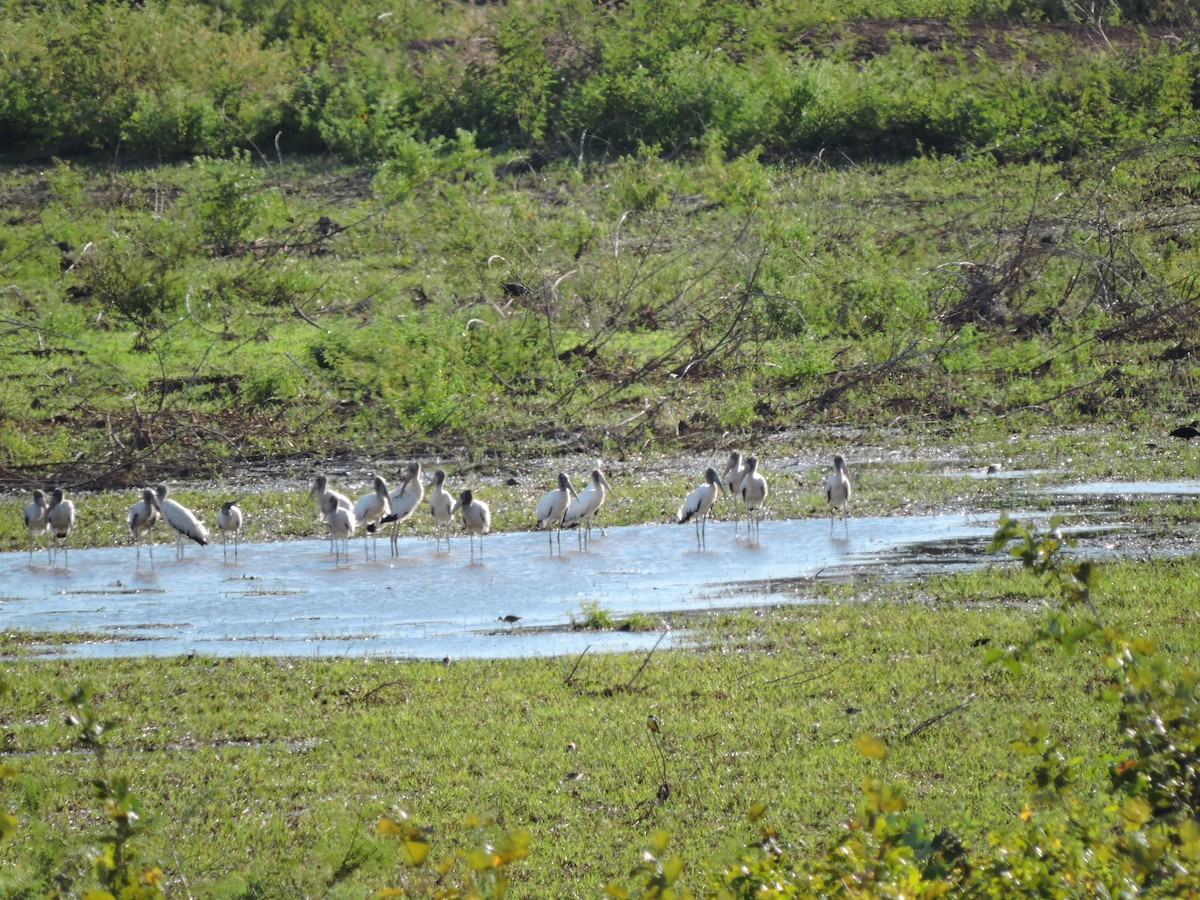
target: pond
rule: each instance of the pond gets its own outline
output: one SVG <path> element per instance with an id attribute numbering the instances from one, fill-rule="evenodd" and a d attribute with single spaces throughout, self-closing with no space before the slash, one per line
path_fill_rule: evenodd
<path id="1" fill-rule="evenodd" d="M 379 558 L 366 557 L 372 538 L 351 541 L 349 563 L 337 566 L 327 538 L 241 544 L 237 561 L 224 562 L 221 545 L 189 546 L 177 561 L 173 545 L 159 543 L 152 571 L 143 548 L 140 569 L 132 546 L 70 551 L 70 568 L 48 566 L 45 554 L 0 553 L 0 627 L 40 632 L 85 632 L 94 639 L 36 648 L 35 654 L 86 657 L 189 654 L 228 655 L 382 656 L 416 658 L 533 656 L 648 648 L 663 637 L 654 620 L 662 613 L 805 601 L 803 586 L 813 580 L 873 573 L 883 577 L 912 577 L 995 561 L 984 552 L 997 518 L 956 514 L 851 518 L 846 524 L 818 518 L 763 522 L 756 541 L 727 522 L 709 522 L 705 550 L 698 549 L 693 527 L 660 524 L 612 527 L 580 551 L 574 531 L 562 534 L 561 552 L 551 549 L 544 532 L 490 534 L 483 540 L 482 561 L 471 562 L 467 538 L 455 535 L 449 550 L 437 550 L 431 537 L 400 538 L 397 557 L 390 557 L 386 535 L 378 543 Z M 1082 553 L 1104 555 L 1120 551 L 1111 538 L 1137 530 L 1113 520 L 1070 530 Z M 595 611 L 617 619 L 637 614 L 652 625 L 651 631 L 631 632 L 578 628 Z M 1196 483 L 1176 484 L 1172 493 L 1195 495 Z M 1049 511 L 1016 515 L 1046 523 Z M 1138 486 L 1125 484 L 1121 493 L 1138 495 Z M 1068 486 L 1074 502 L 1081 487 Z M 663 644 L 687 637 L 672 633 Z M 1102 487 L 1089 493 L 1113 493 Z"/>

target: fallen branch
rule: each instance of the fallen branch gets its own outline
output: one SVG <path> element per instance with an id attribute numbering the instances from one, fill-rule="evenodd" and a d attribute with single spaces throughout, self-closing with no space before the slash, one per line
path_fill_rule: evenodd
<path id="1" fill-rule="evenodd" d="M 900 739 L 902 742 L 906 742 L 925 729 L 935 724 L 953 713 L 963 710 L 972 703 L 976 696 L 975 694 L 970 694 L 965 700 L 954 706 L 947 709 L 940 713 L 925 720 L 916 726 Z"/>
<path id="2" fill-rule="evenodd" d="M 642 663 L 626 685 L 624 689 L 629 690 L 641 674 L 648 664 L 652 656 L 661 642 L 667 636 L 668 632 L 664 631 L 648 653 Z"/>

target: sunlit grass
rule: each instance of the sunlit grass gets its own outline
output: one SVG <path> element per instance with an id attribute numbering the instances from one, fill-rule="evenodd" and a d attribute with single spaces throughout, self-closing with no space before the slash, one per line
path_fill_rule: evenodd
<path id="1" fill-rule="evenodd" d="M 374 892 L 398 872 L 398 848 L 371 828 L 378 817 L 404 809 L 432 829 L 435 854 L 474 840 L 468 816 L 488 813 L 532 832 L 531 856 L 512 872 L 522 894 L 593 893 L 628 870 L 646 836 L 660 826 L 674 832 L 674 848 L 697 866 L 741 834 L 739 822 L 753 804 L 766 801 L 785 841 L 797 848 L 824 846 L 855 811 L 858 787 L 870 764 L 853 747 L 857 734 L 876 734 L 889 744 L 887 772 L 937 829 L 947 828 L 969 843 L 1020 811 L 1023 767 L 1008 746 L 1028 718 L 1045 722 L 1084 761 L 1085 781 L 1105 779 L 1104 758 L 1116 748 L 1113 707 L 1093 702 L 1092 687 L 1104 670 L 1089 651 L 1068 659 L 1040 651 L 1020 678 L 983 662 L 987 649 L 1023 639 L 1042 615 L 1046 589 L 1030 576 L 1008 567 L 907 585 L 872 583 L 821 587 L 832 604 L 735 611 L 686 620 L 700 642 L 696 648 L 623 655 L 500 661 L 407 662 L 390 660 L 212 659 L 10 662 L 4 666 L 17 691 L 0 717 L 21 776 L 6 796 L 24 826 L 0 851 L 11 884 L 32 884 L 85 846 L 90 758 L 74 752 L 52 695 L 54 681 L 91 680 L 101 712 L 122 722 L 112 737 L 107 767 L 128 774 L 153 819 L 142 845 L 168 869 L 170 882 L 222 896 L 238 896 L 255 884 L 295 894 L 326 893 L 334 871 L 354 846 L 364 850 L 361 863 L 334 892 Z M 1096 602 L 1104 620 L 1155 637 L 1176 663 L 1196 659 L 1195 558 L 1168 563 L 1124 563 L 1107 568 Z M 656 798 L 661 765 L 644 726 L 648 712 L 657 716 L 672 791 L 665 804 Z"/>

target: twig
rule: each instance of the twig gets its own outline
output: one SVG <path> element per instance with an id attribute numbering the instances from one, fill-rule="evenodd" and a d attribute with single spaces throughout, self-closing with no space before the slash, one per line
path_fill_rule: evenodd
<path id="1" fill-rule="evenodd" d="M 392 686 L 403 685 L 403 681 L 394 680 L 381 683 L 360 697 L 358 703 L 365 703 L 374 695 L 378 692 L 384 689 Z"/>
<path id="2" fill-rule="evenodd" d="M 587 645 L 578 657 L 574 666 L 564 682 L 567 686 L 571 686 L 576 672 L 584 657 L 590 648 L 590 645 Z"/>
<path id="3" fill-rule="evenodd" d="M 906 742 L 925 729 L 935 724 L 955 712 L 961 711 L 972 703 L 976 696 L 973 692 L 964 700 L 958 704 L 947 709 L 940 713 L 925 720 L 916 726 L 900 739 Z"/>
<path id="4" fill-rule="evenodd" d="M 667 636 L 668 632 L 664 631 L 648 653 L 642 663 L 626 685 L 626 690 L 630 689 L 646 667 L 657 648 L 662 641 Z"/>
<path id="5" fill-rule="evenodd" d="M 826 669 L 799 682 L 799 686 L 805 684 L 823 677 L 846 665 L 848 661 L 843 661 L 832 667 Z M 765 686 L 792 679 L 799 675 L 806 674 L 803 672 L 795 672 L 788 675 L 781 676 L 762 683 Z"/>

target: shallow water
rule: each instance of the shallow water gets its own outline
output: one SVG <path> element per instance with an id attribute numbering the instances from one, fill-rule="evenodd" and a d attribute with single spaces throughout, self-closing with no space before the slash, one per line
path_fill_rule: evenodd
<path id="1" fill-rule="evenodd" d="M 698 551 L 693 526 L 647 525 L 609 528 L 605 537 L 595 531 L 588 551 L 579 551 L 575 532 L 564 533 L 560 552 L 550 553 L 545 533 L 523 532 L 489 535 L 484 539 L 483 560 L 470 563 L 467 538 L 455 536 L 448 552 L 426 538 L 401 538 L 398 557 L 390 558 L 386 537 L 379 541 L 379 559 L 365 560 L 369 538 L 351 541 L 349 565 L 336 566 L 327 539 L 241 544 L 238 561 L 223 562 L 220 546 L 187 547 L 185 559 L 175 560 L 174 545 L 157 544 L 153 572 L 144 549 L 139 571 L 132 546 L 70 551 L 70 569 L 45 566 L 45 555 L 0 553 L 0 626 L 35 631 L 77 631 L 97 635 L 101 639 L 42 651 L 87 657 L 186 654 L 347 656 L 380 655 L 421 658 L 553 655 L 651 646 L 661 634 L 570 629 L 592 605 L 615 617 L 780 602 L 780 585 L 865 571 L 900 577 L 979 564 L 996 521 L 955 515 L 853 518 L 845 525 L 824 518 L 763 522 L 757 542 L 735 537 L 732 523 L 708 523 L 706 549 Z M 497 621 L 508 614 L 521 617 L 513 626 Z"/>
<path id="2" fill-rule="evenodd" d="M 571 628 L 594 606 L 615 618 L 784 602 L 805 602 L 804 587 L 813 580 L 865 574 L 902 578 L 984 564 L 999 559 L 984 552 L 997 521 L 960 514 L 852 518 L 845 524 L 821 518 L 763 522 L 758 540 L 750 541 L 729 522 L 709 522 L 705 550 L 697 549 L 694 527 L 656 524 L 609 528 L 604 536 L 595 531 L 588 551 L 579 551 L 576 533 L 568 532 L 552 553 L 545 533 L 517 532 L 486 536 L 481 560 L 471 561 L 467 538 L 456 535 L 448 552 L 427 538 L 401 538 L 397 557 L 390 558 L 386 536 L 378 541 L 379 558 L 365 559 L 373 539 L 360 537 L 351 542 L 349 564 L 336 565 L 327 538 L 241 544 L 237 561 L 224 562 L 220 546 L 187 546 L 185 559 L 176 560 L 173 544 L 157 544 L 153 571 L 144 548 L 138 569 L 133 546 L 70 551 L 70 568 L 47 566 L 45 554 L 0 553 L 0 627 L 43 632 L 86 632 L 97 639 L 36 649 L 35 654 L 85 657 L 196 654 L 217 655 L 381 656 L 419 658 L 539 656 L 647 648 L 660 640 L 661 630 L 634 633 Z M 1070 531 L 1083 553 L 1110 554 L 1105 535 L 1122 526 L 1110 524 Z M 498 621 L 502 616 L 520 616 L 514 625 Z M 1050 514 L 1044 510 L 1031 517 L 1044 522 Z M 685 636 L 672 633 L 663 645 Z"/>

